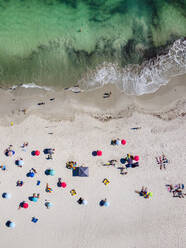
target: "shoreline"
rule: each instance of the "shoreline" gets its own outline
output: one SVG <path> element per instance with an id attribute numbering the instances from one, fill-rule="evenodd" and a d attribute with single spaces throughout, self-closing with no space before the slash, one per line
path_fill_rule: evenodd
<path id="1" fill-rule="evenodd" d="M 174 119 L 178 116 L 185 117 L 186 109 L 185 103 L 186 101 L 186 74 L 174 78 L 166 85 L 161 87 L 159 90 L 152 94 L 137 96 L 126 95 L 113 85 L 106 85 L 103 87 L 92 91 L 76 93 L 64 90 L 58 91 L 47 91 L 36 88 L 29 88 L 27 89 L 20 87 L 13 89 L 6 90 L 0 89 L 0 108 L 1 114 L 0 121 L 0 125 L 10 125 L 10 121 L 16 124 L 22 123 L 21 122 L 30 115 L 36 115 L 42 118 L 53 121 L 64 120 L 74 120 L 76 115 L 80 114 L 86 114 L 102 121 L 107 121 L 111 119 L 126 118 L 130 116 L 135 112 L 153 115 L 166 120 Z M 112 94 L 111 97 L 104 99 L 103 96 L 104 92 L 110 92 L 111 90 Z M 42 105 L 38 105 L 38 103 L 45 103 Z"/>

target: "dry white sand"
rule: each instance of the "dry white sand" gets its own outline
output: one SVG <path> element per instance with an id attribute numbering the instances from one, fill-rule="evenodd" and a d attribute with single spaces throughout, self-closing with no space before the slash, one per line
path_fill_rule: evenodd
<path id="1" fill-rule="evenodd" d="M 102 247 L 135 248 L 186 248 L 186 199 L 173 198 L 164 185 L 169 184 L 186 183 L 185 179 L 186 171 L 186 144 L 185 133 L 186 129 L 185 102 L 183 95 L 168 110 L 167 103 L 165 112 L 161 109 L 157 110 L 151 115 L 148 108 L 148 114 L 144 114 L 141 103 L 145 99 L 138 99 L 138 107 L 131 106 L 130 99 L 121 103 L 126 106 L 122 111 L 117 100 L 118 92 L 114 92 L 112 97 L 116 100 L 115 107 L 111 107 L 113 99 L 107 99 L 103 108 L 99 108 L 103 101 L 97 91 L 96 96 L 97 105 L 94 105 L 91 98 L 86 107 L 84 98 L 78 106 L 78 101 L 81 96 L 77 94 L 72 100 L 63 94 L 63 105 L 57 97 L 55 101 L 41 106 L 37 105 L 38 99 L 48 99 L 53 93 L 49 96 L 39 91 L 39 97 L 34 96 L 33 91 L 20 101 L 20 92 L 7 92 L 7 98 L 3 100 L 5 108 L 1 107 L 2 111 L 0 132 L 1 136 L 0 150 L 1 152 L 0 163 L 8 166 L 6 171 L 0 171 L 0 195 L 6 192 L 11 193 L 12 199 L 4 199 L 0 197 L 0 247 L 5 248 L 15 247 L 76 248 L 98 248 Z M 105 167 L 101 164 L 111 159 L 118 159 L 124 157 L 128 153 L 140 156 L 140 167 L 128 169 L 128 175 L 121 175 L 118 167 L 122 166 L 119 161 L 116 167 Z M 72 177 L 72 172 L 65 167 L 67 160 L 75 160 L 80 165 L 89 166 L 89 177 L 85 178 Z M 43 153 L 38 157 L 31 156 L 31 151 L 35 149 L 42 150 L 53 146 L 56 150 L 53 160 L 47 160 Z M 154 158 L 164 152 L 169 160 L 166 170 L 160 170 Z M 134 190 L 140 190 L 143 185 L 153 192 L 153 198 L 145 199 L 136 194 Z M 111 138 L 125 138 L 127 142 L 126 146 L 110 146 Z M 6 157 L 3 152 L 11 143 L 17 153 L 12 157 Z M 34 193 L 40 193 L 40 198 L 36 204 L 27 199 Z M 33 166 L 38 172 L 34 178 L 27 178 L 26 174 Z M 15 159 L 23 157 L 25 163 L 22 169 L 15 166 Z M 64 190 L 56 186 L 59 177 L 68 184 Z M 46 176 L 44 172 L 48 167 L 56 170 L 56 176 Z M 109 207 L 100 207 L 98 202 L 106 197 L 110 203 Z M 6 220 L 13 220 L 17 226 L 11 230 L 5 226 Z M 77 201 L 80 196 L 89 201 L 87 206 L 78 205 Z M 92 151 L 99 149 L 103 151 L 103 157 L 92 157 Z M 21 201 L 29 202 L 29 208 L 17 210 Z M 20 148 L 21 144 L 26 141 L 30 142 L 26 152 Z M 54 192 L 50 193 L 45 192 L 46 182 L 53 188 Z M 23 187 L 16 187 L 16 182 L 19 178 L 25 182 Z M 54 206 L 46 210 L 45 200 L 52 202 Z M 102 183 L 104 178 L 110 179 L 110 184 L 106 186 Z M 72 197 L 69 190 L 76 189 L 77 195 Z M 40 220 L 35 224 L 30 220 L 34 216 Z M 25 116 L 19 108 L 28 108 Z M 14 104 L 6 106 L 6 101 L 10 103 L 15 96 Z M 131 130 L 131 127 L 142 126 L 140 130 Z M 36 185 L 37 179 L 41 181 L 40 187 Z M 11 121 L 15 122 L 13 126 L 9 126 Z"/>

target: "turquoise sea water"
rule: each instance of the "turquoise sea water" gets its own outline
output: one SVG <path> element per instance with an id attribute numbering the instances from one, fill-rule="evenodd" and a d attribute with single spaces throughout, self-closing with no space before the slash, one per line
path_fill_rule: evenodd
<path id="1" fill-rule="evenodd" d="M 174 41 L 186 36 L 186 0 L 0 0 L 0 85 L 11 85 L 23 83 L 35 83 L 41 85 L 56 85 L 64 87 L 79 83 L 86 88 L 96 87 L 105 83 L 116 83 L 121 89 L 125 89 L 129 93 L 141 94 L 144 89 L 140 91 L 140 81 L 144 76 L 149 67 L 152 63 L 148 65 L 148 61 L 160 54 L 167 53 L 169 49 L 174 46 Z M 175 46 L 177 50 L 176 59 L 179 61 L 172 64 L 171 71 L 175 69 L 175 73 L 183 73 L 185 69 L 185 44 L 183 39 Z M 160 83 L 167 80 L 167 75 L 159 75 Z M 146 84 L 151 85 L 147 90 L 154 90 L 151 81 L 147 77 Z M 164 60 L 168 59 L 170 63 L 172 59 L 163 57 Z M 156 59 L 155 64 L 160 67 Z M 141 67 L 137 66 L 145 61 Z M 128 65 L 133 63 L 133 67 Z M 171 52 L 175 55 L 175 51 Z"/>

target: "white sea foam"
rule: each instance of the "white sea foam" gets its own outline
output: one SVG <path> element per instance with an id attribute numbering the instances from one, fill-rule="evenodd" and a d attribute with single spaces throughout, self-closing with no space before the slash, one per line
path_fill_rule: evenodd
<path id="1" fill-rule="evenodd" d="M 163 85 L 167 84 L 173 76 L 180 75 L 186 73 L 186 40 L 180 39 L 173 43 L 169 50 L 169 52 L 165 55 L 158 56 L 157 58 L 152 60 L 146 61 L 140 65 L 129 65 L 121 69 L 118 65 L 109 63 L 107 64 L 105 63 L 93 72 L 89 72 L 84 79 L 79 82 L 87 89 L 97 88 L 109 83 L 115 84 L 123 91 L 128 94 L 135 95 L 140 95 L 145 94 L 152 93 L 156 91 Z"/>
<path id="2" fill-rule="evenodd" d="M 16 89 L 18 87 L 22 87 L 27 89 L 32 88 L 36 88 L 41 89 L 47 91 L 52 91 L 52 88 L 44 86 L 40 86 L 34 83 L 29 83 L 27 84 L 15 85 L 10 88 L 12 89 Z"/>

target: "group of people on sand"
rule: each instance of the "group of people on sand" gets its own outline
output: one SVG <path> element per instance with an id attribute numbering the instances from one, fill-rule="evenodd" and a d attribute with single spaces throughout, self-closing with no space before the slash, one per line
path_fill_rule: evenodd
<path id="1" fill-rule="evenodd" d="M 158 165 L 159 165 L 161 170 L 163 169 L 161 168 L 166 169 L 166 165 L 167 165 L 169 161 L 168 160 L 164 154 L 161 155 L 163 156 L 156 157 L 156 161 Z"/>
<path id="2" fill-rule="evenodd" d="M 165 185 L 168 187 L 168 191 L 171 193 L 173 193 L 173 197 L 185 198 L 184 197 L 185 194 L 186 196 L 186 193 L 183 193 L 184 185 L 185 184 L 180 184 L 172 185 L 174 184 Z"/>
<path id="3" fill-rule="evenodd" d="M 53 159 L 53 155 L 55 152 L 55 148 L 48 148 L 44 149 L 44 152 L 47 156 L 46 160 L 47 159 L 48 160 L 52 160 Z"/>
<path id="4" fill-rule="evenodd" d="M 4 152 L 5 155 L 9 157 L 13 156 L 15 153 L 15 151 L 13 149 L 13 145 L 9 145 L 9 146 Z"/>

